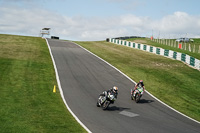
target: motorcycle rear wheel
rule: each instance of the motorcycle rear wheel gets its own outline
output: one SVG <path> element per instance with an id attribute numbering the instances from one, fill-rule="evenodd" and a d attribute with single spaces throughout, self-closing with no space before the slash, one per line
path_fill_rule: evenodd
<path id="1" fill-rule="evenodd" d="M 100 107 L 99 102 L 98 100 L 96 106 L 99 107 Z"/>

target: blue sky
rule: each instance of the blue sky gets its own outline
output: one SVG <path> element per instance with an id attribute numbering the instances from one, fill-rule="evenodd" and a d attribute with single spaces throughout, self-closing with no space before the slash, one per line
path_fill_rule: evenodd
<path id="1" fill-rule="evenodd" d="M 176 38 L 184 36 L 193 37 L 200 37 L 200 31 L 196 30 L 200 28 L 200 7 L 199 9 L 200 1 L 198 0 L 72 0 L 4 0 L 0 0 L 0 34 L 13 34 L 33 36 L 38 36 L 40 31 L 44 27 L 51 27 L 51 35 L 59 36 L 63 39 L 76 40 L 103 40 L 108 37 L 129 36 L 135 35 L 148 37 L 152 35 L 152 30 L 155 37 Z"/>
<path id="2" fill-rule="evenodd" d="M 171 14 L 177 11 L 187 12 L 188 13 L 192 15 L 198 15 L 199 11 L 200 11 L 199 6 L 200 3 L 199 0 L 146 0 L 72 0 L 50 0 L 45 2 L 45 1 L 41 2 L 41 7 L 50 10 L 57 12 L 61 14 L 66 14 L 70 16 L 75 16 L 79 15 L 84 16 L 98 16 L 103 17 L 108 16 L 115 16 L 127 14 L 133 14 L 137 16 L 148 16 L 157 19 L 162 17 L 163 16 Z"/>

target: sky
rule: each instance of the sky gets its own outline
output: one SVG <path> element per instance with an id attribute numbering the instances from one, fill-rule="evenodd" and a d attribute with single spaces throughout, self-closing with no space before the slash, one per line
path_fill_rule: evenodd
<path id="1" fill-rule="evenodd" d="M 0 0 L 0 34 L 9 34 L 31 36 L 40 36 L 40 33 L 43 28 L 50 28 L 50 35 L 45 37 L 57 36 L 61 39 L 77 41 L 97 41 L 104 40 L 107 38 L 111 38 L 129 36 L 136 36 L 149 37 L 153 35 L 156 38 L 174 38 L 185 37 L 200 38 L 200 7 L 199 9 L 200 1 L 198 0 Z"/>

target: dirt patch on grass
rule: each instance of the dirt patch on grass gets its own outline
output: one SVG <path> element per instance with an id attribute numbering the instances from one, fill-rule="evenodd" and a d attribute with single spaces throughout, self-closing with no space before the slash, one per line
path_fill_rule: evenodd
<path id="1" fill-rule="evenodd" d="M 138 43 L 147 44 L 147 41 L 146 40 L 142 40 L 138 39 L 139 40 L 134 40 L 134 42 Z"/>

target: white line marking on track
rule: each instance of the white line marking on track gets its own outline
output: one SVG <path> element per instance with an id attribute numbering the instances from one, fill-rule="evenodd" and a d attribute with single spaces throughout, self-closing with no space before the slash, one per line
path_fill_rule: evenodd
<path id="1" fill-rule="evenodd" d="M 126 111 L 122 111 L 118 114 L 124 115 L 130 117 L 135 117 L 140 115 L 138 114 L 137 114 L 130 112 Z"/>

